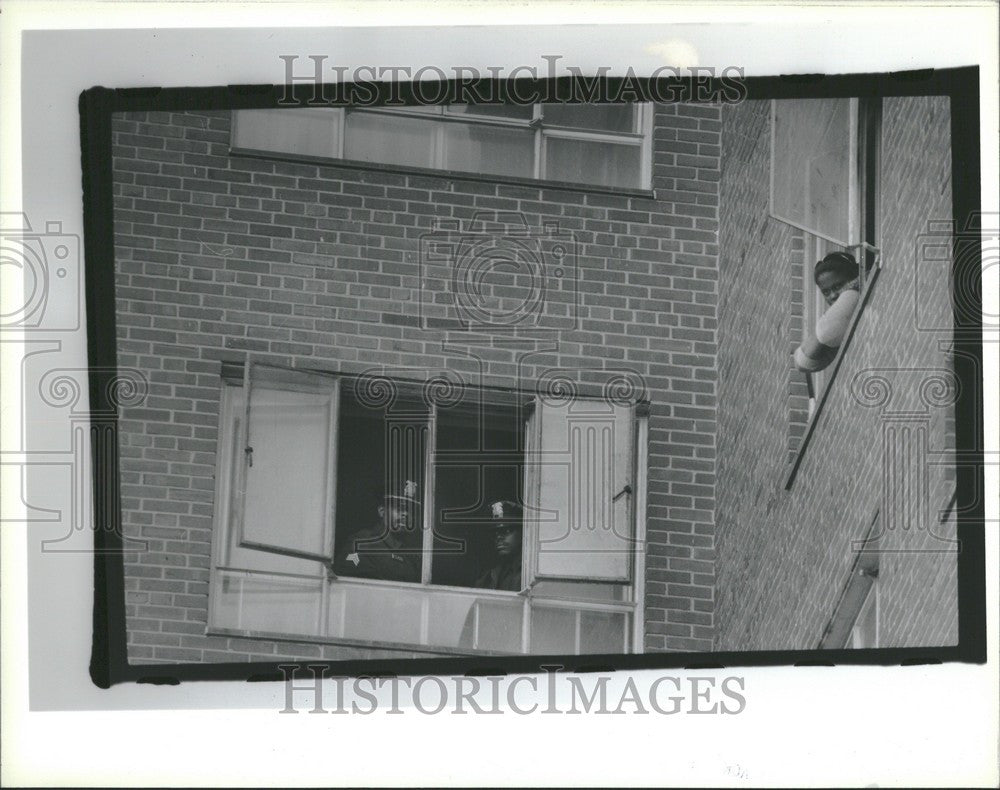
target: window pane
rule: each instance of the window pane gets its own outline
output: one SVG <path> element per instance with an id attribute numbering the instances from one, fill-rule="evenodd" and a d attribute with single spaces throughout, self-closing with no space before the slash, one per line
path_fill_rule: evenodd
<path id="1" fill-rule="evenodd" d="M 318 635 L 320 603 L 322 592 L 322 579 L 295 579 L 277 576 L 219 573 L 216 577 L 213 624 L 218 627 L 260 632 L 299 635 Z"/>
<path id="2" fill-rule="evenodd" d="M 520 652 L 523 611 L 523 604 L 522 600 L 478 599 L 476 605 L 478 615 L 476 649 L 510 652 Z"/>
<path id="3" fill-rule="evenodd" d="M 868 594 L 851 632 L 851 648 L 870 648 L 877 647 L 877 594 L 874 584 Z"/>
<path id="4" fill-rule="evenodd" d="M 637 131 L 637 105 L 628 103 L 624 104 L 605 103 L 601 104 L 590 104 L 542 103 L 542 116 L 544 125 L 586 130 L 625 133 L 633 133 Z"/>
<path id="5" fill-rule="evenodd" d="M 338 575 L 415 582 L 420 581 L 422 535 L 421 504 L 424 500 L 425 452 L 428 427 L 427 407 L 421 400 L 412 398 L 398 383 L 378 378 L 362 378 L 342 386 L 341 396 L 334 568 Z"/>
<path id="6" fill-rule="evenodd" d="M 546 147 L 545 178 L 553 180 L 609 186 L 638 188 L 642 186 L 641 173 L 641 148 L 637 145 L 614 144 L 546 136 Z"/>
<path id="7" fill-rule="evenodd" d="M 485 117 L 530 120 L 533 116 L 533 105 L 505 104 L 452 104 L 445 109 L 449 113 Z"/>
<path id="8" fill-rule="evenodd" d="M 504 544 L 499 545 L 490 503 L 498 501 L 519 502 L 523 460 L 520 420 L 516 409 L 478 402 L 477 392 L 471 389 L 459 404 L 443 404 L 438 409 L 435 466 L 433 583 L 515 591 L 521 590 L 521 526 L 519 517 L 516 533 L 503 536 Z"/>
<path id="9" fill-rule="evenodd" d="M 247 149 L 301 154 L 328 157 L 337 156 L 338 150 L 336 110 L 298 109 L 294 110 L 243 110 L 234 112 L 234 147 Z"/>
<path id="10" fill-rule="evenodd" d="M 342 612 L 342 637 L 350 639 L 420 644 L 422 595 L 408 591 L 379 586 L 360 584 L 334 585 L 332 592 L 331 612 Z"/>
<path id="11" fill-rule="evenodd" d="M 445 126 L 445 158 L 444 167 L 448 169 L 488 174 L 527 177 L 533 176 L 534 134 L 531 130 L 510 129 L 493 126 L 450 123 Z"/>
<path id="12" fill-rule="evenodd" d="M 473 644 L 475 621 L 475 607 L 476 597 L 472 595 L 436 590 L 429 598 L 428 629 L 428 643 L 434 646 L 472 648 Z M 518 649 L 515 645 L 514 652 Z"/>
<path id="13" fill-rule="evenodd" d="M 434 134 L 439 122 L 430 120 L 359 111 L 346 113 L 344 158 L 362 161 L 430 168 L 435 166 L 434 157 Z"/>
<path id="14" fill-rule="evenodd" d="M 774 106 L 772 211 L 778 217 L 812 232 L 830 237 L 845 245 L 851 243 L 849 236 L 851 173 L 851 150 L 853 143 L 851 99 L 804 99 L 776 101 Z"/>
<path id="15" fill-rule="evenodd" d="M 397 587 L 377 585 L 343 579 L 331 585 L 328 612 L 328 633 L 330 637 L 412 644 L 416 646 L 488 650 L 509 653 L 521 653 L 523 600 L 518 598 L 490 598 L 477 593 L 413 587 Z M 420 636 L 425 608 L 426 612 L 426 638 Z"/>
<path id="16" fill-rule="evenodd" d="M 621 654 L 625 649 L 625 635 L 629 616 L 623 612 L 595 611 L 582 611 L 581 618 L 580 651 L 584 655 L 590 653 L 597 654 Z"/>
<path id="17" fill-rule="evenodd" d="M 569 608 L 548 608 L 533 606 L 531 618 L 531 654 L 576 654 L 576 628 L 577 612 Z"/>

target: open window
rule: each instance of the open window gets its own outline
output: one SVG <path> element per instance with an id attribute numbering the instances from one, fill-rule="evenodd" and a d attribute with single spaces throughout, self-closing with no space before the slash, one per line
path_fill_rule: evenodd
<path id="1" fill-rule="evenodd" d="M 240 547 L 306 559 L 323 560 L 331 556 L 335 508 L 336 452 L 339 394 L 338 380 L 333 377 L 251 363 L 246 366 L 244 382 L 244 410 L 241 426 L 242 450 L 231 516 Z"/>
<path id="2" fill-rule="evenodd" d="M 874 546 L 873 536 L 877 535 L 879 516 L 876 512 L 864 541 L 855 542 L 857 553 L 833 613 L 818 646 L 822 649 L 832 649 L 849 648 L 854 649 L 879 647 L 879 580 L 880 553 Z"/>
<path id="3" fill-rule="evenodd" d="M 628 584 L 631 580 L 633 554 L 635 549 L 632 512 L 635 483 L 633 465 L 633 407 L 599 399 L 579 398 L 553 403 L 540 398 L 529 425 L 532 446 L 527 567 L 531 584 L 546 580 Z"/>
<path id="4" fill-rule="evenodd" d="M 808 420 L 817 410 L 842 350 L 846 345 L 882 263 L 878 247 L 878 169 L 882 104 L 875 98 L 772 100 L 770 214 L 800 231 L 803 243 L 802 277 L 803 333 L 794 357 L 795 367 L 805 377 L 808 395 Z"/>
<path id="5" fill-rule="evenodd" d="M 229 369 L 223 383 L 214 553 L 209 630 L 214 633 L 266 638 L 290 638 L 441 653 L 621 653 L 636 650 L 637 591 L 635 406 L 576 397 L 557 404 L 516 392 L 465 387 L 454 399 L 434 398 L 425 384 L 384 378 L 373 385 L 361 378 L 251 364 L 238 371 Z M 418 508 L 407 513 L 405 531 L 394 539 L 380 510 L 397 491 Z M 498 526 L 518 539 L 499 540 Z"/>

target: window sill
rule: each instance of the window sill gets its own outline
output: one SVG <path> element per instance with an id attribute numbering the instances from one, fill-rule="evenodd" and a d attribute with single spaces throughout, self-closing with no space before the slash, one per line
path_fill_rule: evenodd
<path id="1" fill-rule="evenodd" d="M 483 183 L 493 183 L 534 188 L 608 195 L 630 198 L 656 199 L 653 189 L 615 187 L 541 179 L 471 173 L 466 171 L 458 171 L 398 165 L 388 165 L 355 160 L 342 159 L 232 147 L 229 155 L 256 159 L 311 164 L 327 167 L 435 178 L 448 181 L 455 180 Z"/>
<path id="2" fill-rule="evenodd" d="M 858 305 L 836 357 L 827 369 L 829 373 L 827 381 L 813 411 L 795 456 L 786 468 L 784 484 L 785 491 L 791 489 L 798 471 L 816 428 L 824 406 L 829 397 L 842 362 L 873 291 L 881 271 L 881 264 L 877 264 L 870 273 Z"/>

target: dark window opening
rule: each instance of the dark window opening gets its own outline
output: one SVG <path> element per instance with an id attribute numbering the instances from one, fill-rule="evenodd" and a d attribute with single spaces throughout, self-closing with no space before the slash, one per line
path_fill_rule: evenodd
<path id="1" fill-rule="evenodd" d="M 523 537 L 523 520 L 509 505 L 502 520 L 495 513 L 496 502 L 523 503 L 522 483 L 524 466 L 522 417 L 516 407 L 467 402 L 438 410 L 435 462 L 432 584 L 499 589 L 521 589 L 521 541 Z M 503 530 L 512 533 L 506 544 L 498 545 L 498 534 Z"/>

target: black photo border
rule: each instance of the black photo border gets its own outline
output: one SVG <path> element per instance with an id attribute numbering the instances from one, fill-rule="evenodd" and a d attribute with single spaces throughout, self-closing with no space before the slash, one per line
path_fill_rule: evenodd
<path id="1" fill-rule="evenodd" d="M 955 408 L 957 457 L 955 510 L 958 516 L 958 645 L 938 647 L 691 652 L 660 652 L 618 655 L 415 658 L 331 661 L 311 660 L 296 663 L 326 676 L 499 675 L 552 671 L 581 672 L 652 669 L 715 669 L 764 666 L 906 665 L 952 662 L 986 663 L 986 621 L 985 526 L 981 240 L 969 222 L 980 215 L 980 147 L 979 68 L 963 68 L 849 75 L 796 75 L 740 79 L 751 99 L 942 95 L 950 97 L 953 217 L 958 229 L 969 233 L 955 235 L 952 274 L 956 299 L 953 336 L 955 373 L 960 385 Z M 79 98 L 83 183 L 85 281 L 90 405 L 96 424 L 113 427 L 93 446 L 94 524 L 94 598 L 90 678 L 100 689 L 123 683 L 173 684 L 198 680 L 283 681 L 290 661 L 251 663 L 174 663 L 130 665 L 127 658 L 123 551 L 116 412 L 111 386 L 117 370 L 111 115 L 122 112 L 286 108 L 290 91 L 296 106 L 307 106 L 315 97 L 315 84 L 145 89 L 89 88 Z M 633 87 L 641 98 L 677 94 L 681 102 L 733 88 L 716 78 L 673 78 L 658 80 L 601 78 L 609 96 Z M 518 79 L 499 86 L 499 93 L 539 96 L 572 89 L 575 77 L 553 80 Z M 379 82 L 365 85 L 377 91 L 376 103 L 400 97 L 408 104 L 415 100 L 411 84 Z"/>

